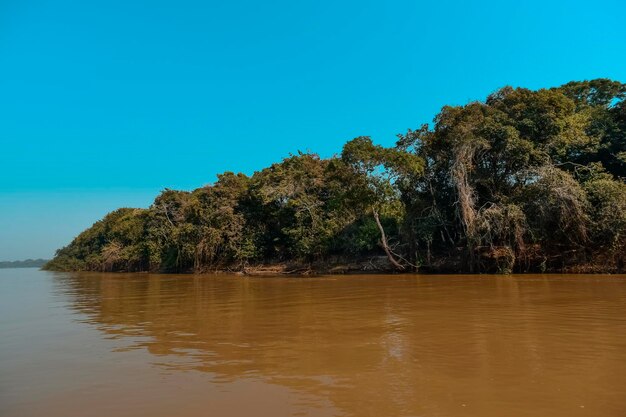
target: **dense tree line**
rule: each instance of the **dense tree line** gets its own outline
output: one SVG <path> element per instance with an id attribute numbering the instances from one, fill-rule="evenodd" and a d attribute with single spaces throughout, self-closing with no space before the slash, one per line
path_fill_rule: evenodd
<path id="1" fill-rule="evenodd" d="M 373 144 L 369 137 L 359 137 L 345 144 L 341 154 L 328 160 L 306 152 L 293 155 L 251 176 L 226 172 L 213 184 L 190 192 L 165 189 L 148 209 L 123 208 L 110 213 L 57 252 L 46 268 L 59 270 L 166 271 L 251 270 L 261 265 L 285 265 L 295 271 L 309 268 L 326 270 L 334 265 L 349 264 L 361 268 L 440 272 L 621 271 L 626 261 L 626 84 L 601 78 L 535 91 L 523 88 L 502 87 L 483 102 L 444 107 L 431 124 L 398 136 L 397 146 L 386 148 Z"/>

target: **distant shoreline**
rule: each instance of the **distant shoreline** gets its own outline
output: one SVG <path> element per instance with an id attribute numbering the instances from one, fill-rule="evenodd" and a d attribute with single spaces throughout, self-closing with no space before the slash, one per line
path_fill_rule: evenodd
<path id="1" fill-rule="evenodd" d="M 44 266 L 49 260 L 38 258 L 40 259 L 30 259 L 14 261 L 0 261 L 0 269 L 23 268 L 40 268 Z"/>

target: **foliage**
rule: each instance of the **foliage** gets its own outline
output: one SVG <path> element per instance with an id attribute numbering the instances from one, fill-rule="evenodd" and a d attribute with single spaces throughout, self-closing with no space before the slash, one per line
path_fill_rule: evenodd
<path id="1" fill-rule="evenodd" d="M 227 172 L 218 176 L 216 183 L 188 192 L 165 189 L 148 209 L 116 209 L 61 249 L 47 267 L 56 270 L 167 271 L 241 270 L 250 265 L 281 263 L 366 262 L 373 257 L 386 256 L 395 269 L 461 272 L 497 272 L 563 270 L 594 270 L 617 271 L 623 269 L 626 236 L 626 85 L 610 79 L 572 82 L 556 88 L 536 90 L 505 87 L 491 94 L 485 101 L 444 107 L 432 123 L 399 135 L 395 147 L 378 146 L 368 137 L 358 137 L 346 143 L 340 156 L 324 159 L 312 153 L 298 153 L 249 176 Z"/>

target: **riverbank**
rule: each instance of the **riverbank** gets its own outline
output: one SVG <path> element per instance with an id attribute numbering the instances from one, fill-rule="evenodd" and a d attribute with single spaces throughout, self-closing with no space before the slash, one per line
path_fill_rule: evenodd
<path id="1" fill-rule="evenodd" d="M 625 272 L 624 265 L 619 258 L 615 258 L 608 254 L 597 254 L 592 258 L 595 262 L 582 263 L 573 258 L 568 261 L 567 254 L 554 254 L 548 257 L 526 258 L 519 268 L 507 269 L 506 259 L 482 254 L 479 260 L 481 267 L 478 271 L 470 271 L 465 268 L 464 257 L 459 253 L 454 256 L 434 259 L 428 264 L 412 265 L 399 270 L 386 256 L 374 256 L 351 259 L 339 257 L 309 262 L 293 261 L 245 264 L 234 264 L 207 266 L 177 270 L 152 270 L 148 268 L 129 270 L 122 268 L 100 268 L 95 265 L 73 269 L 56 268 L 54 262 L 44 265 L 43 270 L 62 272 L 78 272 L 82 271 L 124 273 L 195 274 L 199 273 L 228 274 L 243 276 L 277 276 L 346 275 L 371 274 L 395 274 L 416 273 L 433 275 L 446 274 L 532 274 L 540 273 L 559 274 L 620 274 Z"/>

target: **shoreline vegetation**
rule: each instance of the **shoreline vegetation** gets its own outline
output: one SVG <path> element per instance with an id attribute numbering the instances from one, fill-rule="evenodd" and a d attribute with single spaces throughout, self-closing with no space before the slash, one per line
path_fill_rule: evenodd
<path id="1" fill-rule="evenodd" d="M 78 236 L 43 267 L 48 270 L 69 271 L 236 272 L 246 274 L 384 272 L 467 273 L 577 272 L 620 273 L 626 268 L 626 84 L 603 78 L 539 90 L 505 87 L 489 95 L 485 101 L 443 107 L 432 123 L 399 135 L 395 146 L 387 148 L 374 144 L 369 137 L 358 137 L 345 144 L 341 154 L 324 160 L 315 154 L 299 152 L 250 176 L 228 172 L 219 175 L 216 182 L 189 192 L 165 189 L 148 209 L 123 208 L 113 211 Z"/>

